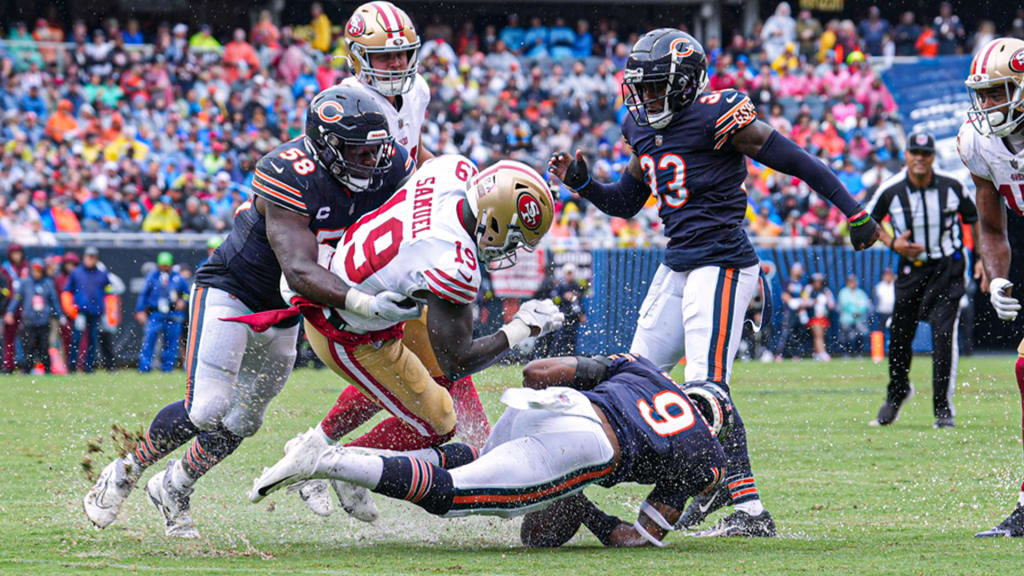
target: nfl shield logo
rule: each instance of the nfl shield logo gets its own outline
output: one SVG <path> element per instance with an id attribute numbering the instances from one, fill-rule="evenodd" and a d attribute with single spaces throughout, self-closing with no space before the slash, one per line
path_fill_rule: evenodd
<path id="1" fill-rule="evenodd" d="M 663 142 L 663 136 L 659 134 L 655 136 L 655 145 L 659 147 L 662 146 Z"/>

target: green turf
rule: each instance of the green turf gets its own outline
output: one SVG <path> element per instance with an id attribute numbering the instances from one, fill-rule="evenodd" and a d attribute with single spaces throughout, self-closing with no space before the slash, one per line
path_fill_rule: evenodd
<path id="1" fill-rule="evenodd" d="M 566 548 L 554 551 L 525 550 L 518 546 L 518 522 L 484 518 L 443 521 L 402 502 L 381 502 L 382 518 L 372 527 L 339 515 L 324 519 L 310 515 L 296 497 L 276 494 L 270 504 L 249 505 L 243 495 L 260 468 L 277 460 L 284 441 L 318 421 L 338 391 L 339 381 L 327 372 L 299 371 L 269 411 L 263 431 L 200 482 L 193 498 L 193 514 L 204 538 L 190 543 L 165 539 L 161 520 L 140 491 L 131 496 L 118 522 L 103 532 L 90 527 L 79 505 L 89 485 L 79 467 L 89 440 L 106 435 L 112 423 L 140 429 L 164 403 L 181 398 L 182 374 L 141 376 L 130 372 L 73 377 L 7 377 L 0 379 L 0 574 L 91 572 L 95 573 L 308 574 L 688 574 L 1009 574 L 1019 567 L 1024 540 L 975 540 L 972 534 L 1001 520 L 1010 511 L 1022 475 L 1018 393 L 1013 382 L 1011 357 L 963 359 L 957 397 L 958 429 L 932 430 L 929 361 L 918 357 L 913 375 L 919 391 L 894 428 L 868 428 L 884 393 L 885 366 L 862 361 L 737 364 L 733 393 L 748 425 L 758 484 L 781 532 L 775 540 L 702 540 L 671 534 L 666 549 L 604 550 L 591 535 L 580 533 Z M 645 490 L 631 485 L 609 490 L 590 488 L 588 494 L 612 512 L 631 520 Z M 493 368 L 476 378 L 491 419 L 497 417 L 499 391 L 518 382 L 513 368 Z M 97 457 L 97 470 L 109 460 L 110 439 L 102 443 L 108 454 Z"/>

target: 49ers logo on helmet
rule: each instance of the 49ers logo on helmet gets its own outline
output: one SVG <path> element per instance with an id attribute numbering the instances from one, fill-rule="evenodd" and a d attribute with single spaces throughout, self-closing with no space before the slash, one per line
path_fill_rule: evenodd
<path id="1" fill-rule="evenodd" d="M 1010 70 L 1016 73 L 1024 73 L 1024 47 L 1016 51 L 1011 57 L 1008 64 Z"/>
<path id="2" fill-rule="evenodd" d="M 365 22 L 360 14 L 354 14 L 348 22 L 346 31 L 348 35 L 356 37 L 365 33 Z"/>
<path id="3" fill-rule="evenodd" d="M 517 203 L 520 222 L 529 230 L 534 231 L 540 227 L 542 219 L 542 213 L 541 208 L 537 200 L 529 194 L 524 193 L 519 196 Z"/>

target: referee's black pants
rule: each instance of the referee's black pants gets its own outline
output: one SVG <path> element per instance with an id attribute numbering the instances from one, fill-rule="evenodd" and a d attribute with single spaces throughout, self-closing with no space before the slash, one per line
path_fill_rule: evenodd
<path id="1" fill-rule="evenodd" d="M 960 256 L 922 262 L 918 265 L 904 259 L 900 260 L 898 276 L 895 283 L 895 305 L 892 317 L 889 357 L 889 382 L 887 396 L 889 402 L 900 405 L 911 391 L 908 377 L 912 356 L 912 342 L 920 319 L 926 320 L 931 324 L 933 351 L 933 409 L 936 418 L 953 417 L 955 413 L 952 400 L 957 366 L 957 329 L 959 313 L 959 301 L 965 290 L 964 281 L 965 259 Z"/>

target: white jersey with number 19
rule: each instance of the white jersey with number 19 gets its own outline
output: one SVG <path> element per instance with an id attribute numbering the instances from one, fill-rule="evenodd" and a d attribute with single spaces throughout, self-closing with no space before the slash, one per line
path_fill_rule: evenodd
<path id="1" fill-rule="evenodd" d="M 333 253 L 322 253 L 320 262 L 348 284 L 367 294 L 376 294 L 389 289 L 420 301 L 428 291 L 455 304 L 468 305 L 475 301 L 481 279 L 475 239 L 463 228 L 460 216 L 463 202 L 467 201 L 467 183 L 478 171 L 468 158 L 458 155 L 445 155 L 428 160 L 412 175 L 407 184 L 376 210 L 365 215 L 349 228 Z M 368 318 L 341 310 L 341 318 L 353 329 L 366 332 L 384 329 L 394 324 L 384 320 Z"/>

